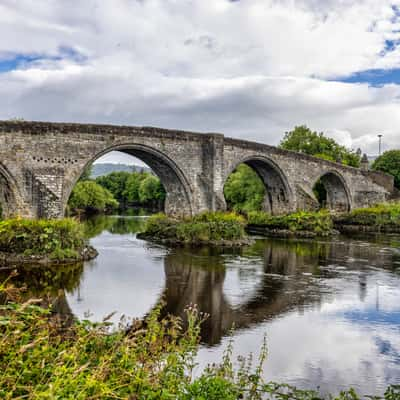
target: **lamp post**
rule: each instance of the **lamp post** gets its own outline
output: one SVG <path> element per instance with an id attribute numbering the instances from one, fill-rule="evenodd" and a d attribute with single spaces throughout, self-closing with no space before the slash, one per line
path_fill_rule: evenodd
<path id="1" fill-rule="evenodd" d="M 379 142 L 379 156 L 381 155 L 382 145 L 382 139 L 383 135 L 382 134 L 378 134 Z"/>

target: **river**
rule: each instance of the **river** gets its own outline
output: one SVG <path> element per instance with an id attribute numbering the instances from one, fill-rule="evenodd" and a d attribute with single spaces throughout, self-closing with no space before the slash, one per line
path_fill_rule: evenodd
<path id="1" fill-rule="evenodd" d="M 331 240 L 283 240 L 259 238 L 254 244 L 241 249 L 183 248 L 167 248 L 137 239 L 136 233 L 144 221 L 143 217 L 100 216 L 86 222 L 87 232 L 92 244 L 99 252 L 99 256 L 92 261 L 63 268 L 19 268 L 20 273 L 17 279 L 28 286 L 29 295 L 46 297 L 58 312 L 96 321 L 115 311 L 111 320 L 116 323 L 124 316 L 124 323 L 129 323 L 129 318 L 143 318 L 164 299 L 165 304 L 161 312 L 182 316 L 187 305 L 193 303 L 210 316 L 201 329 L 202 343 L 197 358 L 199 370 L 209 363 L 219 360 L 231 337 L 234 342 L 234 354 L 246 356 L 253 352 L 255 358 L 266 335 L 268 346 L 268 359 L 265 366 L 264 378 L 268 381 L 286 382 L 302 388 L 318 388 L 323 393 L 335 393 L 351 386 L 363 394 L 380 394 L 388 384 L 400 384 L 400 236 L 391 235 L 350 238 L 341 236 Z"/>

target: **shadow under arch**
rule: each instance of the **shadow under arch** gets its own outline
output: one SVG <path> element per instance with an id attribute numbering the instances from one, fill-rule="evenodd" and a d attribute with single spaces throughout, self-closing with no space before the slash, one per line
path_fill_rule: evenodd
<path id="1" fill-rule="evenodd" d="M 2 216 L 6 218 L 10 217 L 18 213 L 18 200 L 19 196 L 17 191 L 17 187 L 16 183 L 6 168 L 0 162 L 0 204 L 2 211 Z"/>
<path id="2" fill-rule="evenodd" d="M 266 189 L 266 193 L 263 206 L 264 211 L 274 214 L 280 214 L 287 213 L 293 210 L 293 193 L 291 189 L 286 175 L 276 162 L 267 157 L 254 155 L 256 156 L 249 156 L 236 163 L 226 176 L 224 185 L 230 174 L 241 164 L 246 164 L 254 170 L 263 182 Z"/>
<path id="3" fill-rule="evenodd" d="M 334 170 L 330 170 L 320 175 L 318 179 L 314 182 L 313 188 L 316 188 L 318 184 L 323 187 L 325 191 L 324 198 L 317 198 L 321 206 L 330 210 L 335 211 L 342 212 L 346 212 L 350 211 L 352 207 L 351 202 L 351 198 L 350 191 L 346 182 L 342 175 L 338 172 Z"/>
<path id="4" fill-rule="evenodd" d="M 74 180 L 64 195 L 64 211 L 72 190 L 76 184 L 84 170 L 91 165 L 98 159 L 108 153 L 113 151 L 117 151 L 125 153 L 137 158 L 147 164 L 158 177 L 166 190 L 165 212 L 170 215 L 193 215 L 193 198 L 191 185 L 183 172 L 177 164 L 170 158 L 163 153 L 155 149 L 145 145 L 128 143 L 109 147 L 98 153 L 91 159 L 86 164 L 79 174 Z"/>

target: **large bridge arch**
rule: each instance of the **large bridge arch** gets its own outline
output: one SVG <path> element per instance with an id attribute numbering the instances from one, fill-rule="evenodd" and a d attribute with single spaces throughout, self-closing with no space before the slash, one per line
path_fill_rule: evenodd
<path id="1" fill-rule="evenodd" d="M 266 195 L 264 201 L 264 210 L 273 214 L 280 214 L 289 212 L 293 210 L 294 199 L 292 190 L 287 176 L 279 165 L 275 161 L 268 157 L 259 155 L 247 155 L 230 167 L 225 176 L 224 185 L 230 174 L 241 164 L 245 164 L 252 168 L 262 180 L 266 189 Z"/>
<path id="2" fill-rule="evenodd" d="M 69 178 L 64 190 L 63 199 L 63 211 L 65 212 L 66 206 L 71 193 L 74 187 L 85 169 L 91 165 L 99 158 L 113 151 L 119 151 L 133 156 L 146 163 L 159 178 L 164 187 L 166 192 L 165 209 L 166 213 L 172 215 L 193 215 L 193 201 L 192 188 L 189 181 L 181 169 L 170 157 L 158 150 L 147 145 L 132 143 L 127 143 L 111 146 L 96 152 L 82 167 L 76 170 L 72 177 Z"/>
<path id="3" fill-rule="evenodd" d="M 337 171 L 333 169 L 321 173 L 315 181 L 313 187 L 315 187 L 318 183 L 322 184 L 326 191 L 326 197 L 325 204 L 322 205 L 330 210 L 335 211 L 342 212 L 346 212 L 350 211 L 352 207 L 351 194 L 349 186 L 346 181 L 344 177 Z"/>

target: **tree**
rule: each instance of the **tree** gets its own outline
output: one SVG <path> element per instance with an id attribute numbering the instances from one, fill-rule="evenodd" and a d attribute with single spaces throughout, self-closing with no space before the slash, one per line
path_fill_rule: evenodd
<path id="1" fill-rule="evenodd" d="M 240 212 L 258 211 L 262 209 L 264 199 L 266 191 L 264 184 L 255 171 L 250 167 L 245 164 L 241 164 L 236 169 L 228 178 L 224 188 L 224 193 L 228 208 Z"/>
<path id="2" fill-rule="evenodd" d="M 165 200 L 165 191 L 159 179 L 151 174 L 147 174 L 147 176 L 141 181 L 138 192 L 140 202 L 145 204 L 148 203 L 160 203 Z"/>
<path id="3" fill-rule="evenodd" d="M 149 174 L 144 172 L 136 173 L 138 172 L 134 172 L 132 173 L 131 173 L 126 182 L 124 193 L 124 197 L 127 203 L 133 204 L 141 202 L 139 194 L 139 190 L 141 183 Z"/>
<path id="4" fill-rule="evenodd" d="M 103 212 L 109 209 L 117 208 L 119 204 L 118 202 L 109 191 L 93 181 L 79 181 L 76 185 L 71 194 L 68 204 L 72 210 L 84 210 L 87 212 Z"/>
<path id="5" fill-rule="evenodd" d="M 331 161 L 341 162 L 346 165 L 356 167 L 360 167 L 360 154 L 338 144 L 334 139 L 326 137 L 322 132 L 318 133 L 312 131 L 304 125 L 302 126 L 297 126 L 291 131 L 285 133 L 284 137 L 279 146 L 283 149 L 300 152 Z"/>
<path id="6" fill-rule="evenodd" d="M 119 172 L 113 172 L 107 175 L 96 178 L 96 183 L 97 183 L 106 189 L 111 192 L 115 199 L 119 201 L 120 203 L 124 204 L 126 200 L 125 193 L 126 183 L 132 173 L 121 171 Z"/>
<path id="7" fill-rule="evenodd" d="M 394 181 L 396 189 L 400 189 L 400 150 L 391 150 L 386 152 L 376 159 L 372 166 L 373 170 L 384 172 L 394 176 Z"/>

